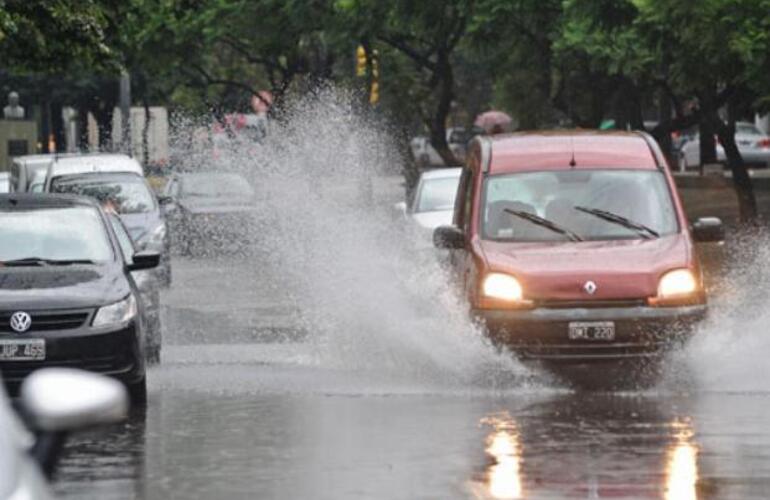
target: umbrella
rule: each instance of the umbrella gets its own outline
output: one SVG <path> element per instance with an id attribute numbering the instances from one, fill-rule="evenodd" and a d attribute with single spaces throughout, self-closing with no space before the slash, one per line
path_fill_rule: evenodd
<path id="1" fill-rule="evenodd" d="M 479 127 L 484 129 L 487 133 L 501 132 L 507 129 L 512 122 L 512 118 L 507 114 L 501 111 L 493 110 L 482 113 L 477 116 L 474 124 Z"/>

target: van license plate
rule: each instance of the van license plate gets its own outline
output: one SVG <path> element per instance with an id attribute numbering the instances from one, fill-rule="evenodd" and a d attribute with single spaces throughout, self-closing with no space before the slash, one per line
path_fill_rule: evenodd
<path id="1" fill-rule="evenodd" d="M 615 326 L 614 322 L 608 321 L 603 322 L 569 322 L 568 335 L 570 340 L 608 341 L 615 340 Z"/>
<path id="2" fill-rule="evenodd" d="M 0 340 L 0 361 L 23 361 L 44 360 L 46 356 L 46 348 L 44 339 L 30 339 L 18 340 L 15 339 L 11 340 Z"/>

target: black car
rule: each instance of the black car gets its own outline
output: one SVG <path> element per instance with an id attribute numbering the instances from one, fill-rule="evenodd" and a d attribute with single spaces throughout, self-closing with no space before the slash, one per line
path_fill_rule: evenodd
<path id="1" fill-rule="evenodd" d="M 0 371 L 5 382 L 13 390 L 25 377 L 38 368 L 50 366 L 76 367 L 112 376 L 125 383 L 134 399 L 141 400 L 146 395 L 144 306 L 131 271 L 154 268 L 159 263 L 159 253 L 140 252 L 131 256 L 125 255 L 109 220 L 97 202 L 85 198 L 63 195 L 9 194 L 0 196 Z"/>
<path id="2" fill-rule="evenodd" d="M 134 172 L 110 172 L 98 171 L 83 173 L 67 173 L 56 176 L 51 180 L 49 190 L 54 193 L 74 194 L 91 197 L 102 202 L 111 203 L 128 230 L 138 249 L 156 252 L 161 255 L 161 263 L 156 272 L 161 286 L 169 286 L 171 281 L 171 263 L 169 249 L 169 239 L 166 225 L 160 205 L 144 177 Z"/>
<path id="3" fill-rule="evenodd" d="M 214 249 L 220 251 L 241 250 L 252 241 L 255 234 L 257 208 L 254 189 L 244 177 L 235 172 L 194 172 L 175 174 L 171 176 L 164 191 L 165 211 L 173 236 L 174 246 L 183 254 L 188 255 Z"/>

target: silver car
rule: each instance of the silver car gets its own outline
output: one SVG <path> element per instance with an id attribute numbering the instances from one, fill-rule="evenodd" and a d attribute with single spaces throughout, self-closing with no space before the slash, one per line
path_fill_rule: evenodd
<path id="1" fill-rule="evenodd" d="M 757 126 L 749 122 L 737 122 L 735 137 L 738 148 L 744 162 L 747 166 L 760 167 L 770 167 L 770 136 L 761 132 Z M 700 152 L 699 137 L 697 132 L 681 146 L 679 158 L 679 167 L 680 171 L 700 166 Z M 717 161 L 723 163 L 727 161 L 724 149 L 721 145 L 717 143 Z"/>

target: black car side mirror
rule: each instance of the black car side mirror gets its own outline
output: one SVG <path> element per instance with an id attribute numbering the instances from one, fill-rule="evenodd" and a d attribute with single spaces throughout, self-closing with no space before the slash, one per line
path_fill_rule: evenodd
<path id="1" fill-rule="evenodd" d="M 724 228 L 721 220 L 716 217 L 704 217 L 698 219 L 692 226 L 692 233 L 693 237 L 696 242 L 720 242 L 724 240 Z"/>
<path id="2" fill-rule="evenodd" d="M 462 249 L 465 245 L 465 235 L 460 229 L 455 226 L 440 226 L 434 230 L 433 237 L 433 242 L 435 247 L 441 249 Z"/>
<path id="3" fill-rule="evenodd" d="M 128 270 L 131 271 L 146 270 L 156 268 L 160 262 L 160 254 L 156 252 L 146 251 L 141 251 L 134 254 L 132 260 L 133 262 L 127 266 Z"/>

